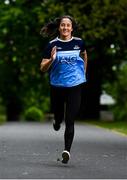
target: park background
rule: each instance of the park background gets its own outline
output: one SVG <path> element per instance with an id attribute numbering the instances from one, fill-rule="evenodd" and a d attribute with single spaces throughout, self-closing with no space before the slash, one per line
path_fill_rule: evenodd
<path id="1" fill-rule="evenodd" d="M 40 70 L 40 63 L 42 59 L 45 46 L 50 39 L 47 37 L 42 37 L 40 34 L 41 27 L 50 20 L 65 14 L 73 16 L 80 26 L 75 36 L 81 37 L 85 40 L 88 57 L 88 61 L 87 82 L 82 91 L 82 103 L 78 119 L 82 121 L 99 122 L 100 118 L 100 111 L 105 110 L 112 112 L 113 116 L 112 121 L 121 124 L 121 122 L 125 128 L 127 117 L 127 0 L 72 0 L 68 1 L 64 0 L 40 0 L 36 1 L 32 0 L 1 0 L 0 3 L 0 122 L 2 123 L 16 121 L 43 121 L 50 116 L 51 112 L 49 94 L 49 84 L 48 73 L 42 73 Z M 100 98 L 103 92 L 108 93 L 116 102 L 112 105 L 100 105 Z"/>

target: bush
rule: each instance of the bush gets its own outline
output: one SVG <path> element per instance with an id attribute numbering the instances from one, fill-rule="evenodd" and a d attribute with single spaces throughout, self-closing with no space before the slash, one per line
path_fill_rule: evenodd
<path id="1" fill-rule="evenodd" d="M 29 107 L 25 112 L 25 120 L 30 121 L 39 121 L 44 120 L 44 114 L 41 110 L 36 107 L 32 106 L 33 107 Z"/>
<path id="2" fill-rule="evenodd" d="M 117 82 L 115 82 L 114 87 L 114 92 L 116 100 L 116 102 L 117 102 L 115 107 L 114 108 L 114 114 L 116 119 L 119 120 L 127 120 L 127 99 L 126 101 L 127 97 L 127 85 L 126 87 L 127 81 L 127 64 L 123 64 L 123 67 L 122 65 L 119 71 L 118 78 Z"/>
<path id="3" fill-rule="evenodd" d="M 127 111 L 126 113 L 127 106 L 125 110 L 125 107 L 122 108 L 122 106 L 117 105 L 113 108 L 113 112 L 114 114 L 115 120 L 120 121 L 122 121 L 127 120 Z"/>
<path id="4" fill-rule="evenodd" d="M 123 64 L 120 68 L 118 72 L 117 70 L 117 80 L 113 83 L 108 85 L 107 88 L 108 92 L 110 92 L 110 93 L 116 101 L 116 103 L 112 108 L 112 112 L 113 110 L 115 120 L 121 120 L 119 121 L 127 120 L 127 85 L 126 87 L 127 81 L 127 64 Z"/>

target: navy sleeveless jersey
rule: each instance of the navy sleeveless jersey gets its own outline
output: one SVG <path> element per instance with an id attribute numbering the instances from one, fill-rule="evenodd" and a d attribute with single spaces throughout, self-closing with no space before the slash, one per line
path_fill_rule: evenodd
<path id="1" fill-rule="evenodd" d="M 69 40 L 63 41 L 65 40 L 62 40 L 57 37 L 53 40 L 49 42 L 44 52 L 43 58 L 45 59 L 49 59 L 51 56 L 51 51 L 54 46 L 56 46 L 57 50 L 56 57 L 51 65 L 50 70 L 49 68 L 50 83 L 51 85 L 59 87 L 71 87 L 76 86 L 82 83 L 86 82 L 85 69 L 85 64 L 83 59 L 81 58 L 80 53 L 85 51 L 85 46 L 84 42 L 81 38 L 73 37 Z"/>

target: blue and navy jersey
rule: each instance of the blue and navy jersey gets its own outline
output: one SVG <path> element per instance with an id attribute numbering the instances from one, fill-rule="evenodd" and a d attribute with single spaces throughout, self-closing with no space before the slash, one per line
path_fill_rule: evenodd
<path id="1" fill-rule="evenodd" d="M 53 40 L 49 42 L 47 47 L 44 53 L 43 58 L 48 59 L 51 57 L 51 51 L 54 46 L 56 46 L 57 50 L 56 57 L 53 62 L 50 68 L 49 72 L 50 80 L 50 84 L 54 86 L 61 87 L 71 87 L 76 86 L 82 83 L 86 82 L 85 69 L 85 65 L 84 61 L 81 57 L 80 54 L 85 51 L 85 45 L 83 40 L 79 38 L 75 37 L 73 37 L 69 40 L 62 40 L 57 37 Z"/>

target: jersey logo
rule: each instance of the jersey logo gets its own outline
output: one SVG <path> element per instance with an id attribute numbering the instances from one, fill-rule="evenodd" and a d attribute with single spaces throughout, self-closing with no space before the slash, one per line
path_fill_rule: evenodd
<path id="1" fill-rule="evenodd" d="M 77 57 L 78 56 L 58 56 L 58 61 L 61 63 L 74 64 L 76 63 Z"/>
<path id="2" fill-rule="evenodd" d="M 58 50 L 59 48 L 59 50 L 63 48 L 59 47 L 57 47 Z"/>
<path id="3" fill-rule="evenodd" d="M 77 45 L 75 45 L 73 49 L 79 49 L 81 48 Z"/>

